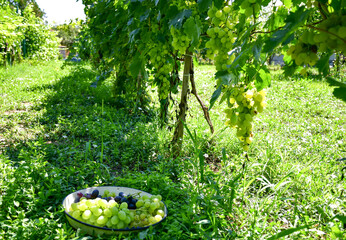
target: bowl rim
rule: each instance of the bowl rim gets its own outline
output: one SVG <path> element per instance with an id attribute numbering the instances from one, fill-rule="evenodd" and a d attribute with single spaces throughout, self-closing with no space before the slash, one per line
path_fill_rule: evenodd
<path id="1" fill-rule="evenodd" d="M 135 190 L 146 193 L 151 195 L 155 195 L 148 192 L 133 188 L 121 186 L 97 186 L 95 187 L 91 187 L 79 190 L 76 191 L 69 194 L 63 199 L 62 204 L 63 205 L 65 214 L 73 220 L 89 227 L 96 228 L 102 230 L 110 231 L 115 232 L 130 232 L 134 231 L 145 230 L 152 226 L 154 226 L 164 221 L 166 218 L 168 214 L 168 212 L 166 204 L 162 201 L 164 205 L 165 214 L 163 218 L 158 222 L 150 225 L 149 226 L 141 227 L 129 228 L 117 229 L 105 227 L 101 227 L 89 224 L 81 221 L 77 219 L 72 216 L 67 212 L 65 207 L 63 203 L 65 202 L 66 198 L 72 194 L 82 191 L 90 189 L 105 188 L 113 187 L 122 188 L 126 188 Z"/>

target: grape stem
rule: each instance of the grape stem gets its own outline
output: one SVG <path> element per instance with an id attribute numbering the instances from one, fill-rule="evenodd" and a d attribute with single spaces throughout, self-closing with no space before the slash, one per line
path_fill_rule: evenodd
<path id="1" fill-rule="evenodd" d="M 281 27 L 276 28 L 278 29 L 267 31 L 254 31 L 250 34 L 253 35 L 251 34 L 264 33 L 269 33 L 267 34 L 275 32 L 283 28 L 283 26 Z"/>
<path id="2" fill-rule="evenodd" d="M 319 1 L 318 3 L 318 9 L 319 9 L 321 14 L 324 19 L 327 19 L 327 17 L 325 13 L 321 3 Z M 325 5 L 324 6 L 325 8 Z"/>
<path id="3" fill-rule="evenodd" d="M 245 157 L 247 161 L 242 162 L 244 163 L 242 165 L 243 170 L 245 170 L 246 162 L 248 161 L 249 163 L 250 161 L 247 151 L 245 154 Z"/>
<path id="4" fill-rule="evenodd" d="M 335 34 L 324 29 L 316 27 L 312 25 L 306 25 L 307 27 L 323 32 L 325 32 L 334 36 L 341 40 L 345 43 L 346 43 L 346 40 Z"/>

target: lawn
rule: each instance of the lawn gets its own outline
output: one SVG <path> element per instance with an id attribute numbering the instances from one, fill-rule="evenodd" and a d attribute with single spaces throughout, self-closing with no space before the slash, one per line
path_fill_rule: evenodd
<path id="1" fill-rule="evenodd" d="M 90 87 L 98 74 L 86 63 L 77 63 L 64 66 L 60 60 L 33 66 L 25 63 L 0 70 L 0 239 L 110 239 L 99 237 L 91 237 L 71 228 L 64 214 L 62 203 L 65 196 L 77 190 L 93 186 L 122 186 L 136 188 L 155 194 L 161 194 L 168 208 L 168 217 L 161 225 L 143 232 L 124 236 L 115 236 L 111 239 L 279 239 L 346 239 L 345 227 L 346 203 L 345 161 L 346 153 L 345 131 L 346 127 L 346 104 L 332 95 L 333 89 L 325 81 L 313 76 L 306 78 L 301 77 L 285 78 L 280 70 L 272 72 L 272 85 L 268 90 L 268 107 L 256 119 L 254 141 L 246 159 L 232 129 L 225 128 L 224 103 L 216 103 L 210 112 L 216 134 L 211 135 L 197 100 L 193 95 L 189 95 L 189 112 L 186 125 L 191 134 L 185 131 L 183 149 L 178 159 L 172 159 L 168 149 L 174 125 L 172 119 L 162 128 L 158 120 L 159 112 L 157 105 L 152 104 L 148 111 L 120 108 L 112 96 L 112 80 L 107 80 L 96 88 Z M 215 84 L 213 77 L 215 70 L 213 66 L 199 65 L 195 70 L 198 92 L 207 105 Z M 175 117 L 176 104 L 169 109 Z M 151 98 L 156 99 L 155 90 Z"/>

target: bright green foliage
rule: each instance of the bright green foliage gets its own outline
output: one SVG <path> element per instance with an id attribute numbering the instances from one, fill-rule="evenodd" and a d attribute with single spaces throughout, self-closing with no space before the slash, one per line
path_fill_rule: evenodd
<path id="1" fill-rule="evenodd" d="M 316 1 L 285 0 L 283 5 L 278 5 L 273 1 L 266 0 L 260 1 L 251 0 L 221 1 L 187 1 L 183 0 L 161 1 L 142 0 L 138 1 L 117 1 L 103 0 L 95 2 L 84 0 L 87 10 L 89 29 L 94 49 L 99 55 L 103 70 L 112 69 L 128 81 L 122 81 L 122 85 L 117 85 L 119 89 L 129 89 L 125 86 L 133 85 L 139 74 L 144 78 L 141 82 L 142 86 L 150 85 L 158 87 L 159 99 L 163 100 L 168 98 L 177 85 L 176 76 L 180 69 L 179 61 L 184 61 L 184 56 L 187 52 L 198 53 L 206 50 L 206 57 L 213 59 L 216 66 L 216 91 L 211 95 L 210 109 L 220 96 L 220 102 L 226 101 L 229 106 L 230 101 L 242 88 L 259 92 L 270 85 L 271 79 L 266 63 L 269 57 L 275 52 L 289 49 L 287 58 L 286 75 L 291 75 L 302 66 L 316 66 L 321 74 L 329 75 L 329 57 L 333 51 L 345 53 L 346 40 L 345 35 L 345 6 L 342 0 Z M 242 122 L 246 118 L 240 118 Z M 305 74 L 306 70 L 300 72 Z M 106 14 L 110 12 L 115 14 Z"/>
<path id="2" fill-rule="evenodd" d="M 48 26 L 44 25 L 42 19 L 36 17 L 31 5 L 28 5 L 21 13 L 17 13 L 14 9 L 5 4 L 0 4 L 0 64 L 2 65 L 8 62 L 12 63 L 14 62 L 21 61 L 22 57 L 34 60 L 50 60 L 58 57 L 58 39 L 55 32 L 52 32 Z"/>
<path id="3" fill-rule="evenodd" d="M 82 20 L 75 19 L 77 20 L 72 20 L 68 23 L 65 23 L 57 26 L 53 28 L 56 32 L 57 30 L 57 35 L 61 40 L 60 44 L 67 47 L 67 48 L 71 50 L 81 29 L 81 25 L 83 24 Z"/>
<path id="4" fill-rule="evenodd" d="M 191 101 L 189 115 L 186 122 L 194 139 L 185 141 L 181 158 L 175 160 L 170 157 L 166 145 L 170 140 L 170 131 L 160 127 L 155 115 L 136 115 L 126 110 L 116 110 L 107 83 L 97 88 L 90 88 L 90 84 L 97 75 L 91 66 L 81 63 L 61 69 L 62 62 L 53 61 L 35 66 L 21 64 L 0 70 L 0 120 L 2 139 L 0 143 L 0 239 L 83 239 L 92 238 L 72 228 L 63 213 L 61 203 L 65 196 L 82 188 L 111 185 L 136 188 L 154 194 L 160 193 L 168 208 L 168 217 L 163 223 L 146 231 L 125 236 L 101 237 L 93 239 L 160 239 L 165 240 L 178 239 L 276 239 L 280 236 L 286 240 L 307 239 L 345 239 L 346 207 L 344 196 L 346 187 L 344 155 L 346 148 L 344 137 L 346 104 L 332 96 L 334 89 L 315 77 L 302 78 L 297 74 L 290 80 L 285 79 L 281 71 L 271 71 L 273 83 L 266 95 L 269 104 L 265 114 L 257 115 L 261 124 L 254 124 L 255 137 L 249 150 L 250 160 L 243 169 L 243 154 L 234 130 L 224 127 L 223 105 L 215 105 L 210 112 L 216 129 L 220 129 L 214 139 L 217 144 L 210 144 L 207 125 L 202 119 L 197 101 Z M 196 83 L 201 97 L 207 97 L 213 90 L 215 83 L 211 77 L 215 72 L 215 66 L 197 66 L 195 70 Z"/>
<path id="5" fill-rule="evenodd" d="M 30 59 L 48 61 L 46 60 L 54 59 L 58 57 L 59 51 L 58 53 L 59 40 L 56 36 L 56 32 L 52 31 L 48 26 L 43 24 L 43 21 L 35 16 L 31 6 L 28 6 L 23 12 L 24 21 L 23 22 L 23 33 L 25 36 L 26 52 L 25 56 L 26 56 Z"/>
<path id="6" fill-rule="evenodd" d="M 6 57 L 8 53 L 12 52 L 12 55 L 20 55 L 21 47 L 20 49 L 21 42 L 24 38 L 24 34 L 19 30 L 22 25 L 22 17 L 18 16 L 15 11 L 8 6 L 4 6 L 0 5 L 0 65 L 7 61 Z"/>

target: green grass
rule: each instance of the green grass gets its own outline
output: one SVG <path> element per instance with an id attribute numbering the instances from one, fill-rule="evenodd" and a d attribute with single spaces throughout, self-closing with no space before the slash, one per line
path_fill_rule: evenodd
<path id="1" fill-rule="evenodd" d="M 341 220 L 345 218 L 345 181 L 342 177 L 346 161 L 336 161 L 345 157 L 346 104 L 332 96 L 333 89 L 323 81 L 313 78 L 283 78 L 279 71 L 273 71 L 272 87 L 268 91 L 268 107 L 256 120 L 254 141 L 249 152 L 249 161 L 244 157 L 233 130 L 225 127 L 224 104 L 215 104 L 210 113 L 216 133 L 212 137 L 197 101 L 192 94 L 189 98 L 189 113 L 186 124 L 191 135 L 185 130 L 183 150 L 179 159 L 172 160 L 168 148 L 173 133 L 166 128 L 161 128 L 157 118 L 159 114 L 155 104 L 147 114 L 126 109 L 117 109 L 111 94 L 111 79 L 95 89 L 90 87 L 97 74 L 89 65 L 82 63 L 61 68 L 62 62 L 51 62 L 35 66 L 22 64 L 0 71 L 0 239 L 95 239 L 71 228 L 66 219 L 61 204 L 64 197 L 73 191 L 93 186 L 111 185 L 133 187 L 155 194 L 161 194 L 168 208 L 168 218 L 159 226 L 142 233 L 125 236 L 113 236 L 114 239 L 276 239 L 281 236 L 285 239 L 342 239 L 346 237 L 345 230 Z M 214 66 L 198 66 L 195 72 L 198 92 L 207 105 L 214 88 Z M 171 121 L 166 127 L 174 126 Z M 173 105 L 172 112 L 178 107 Z"/>

